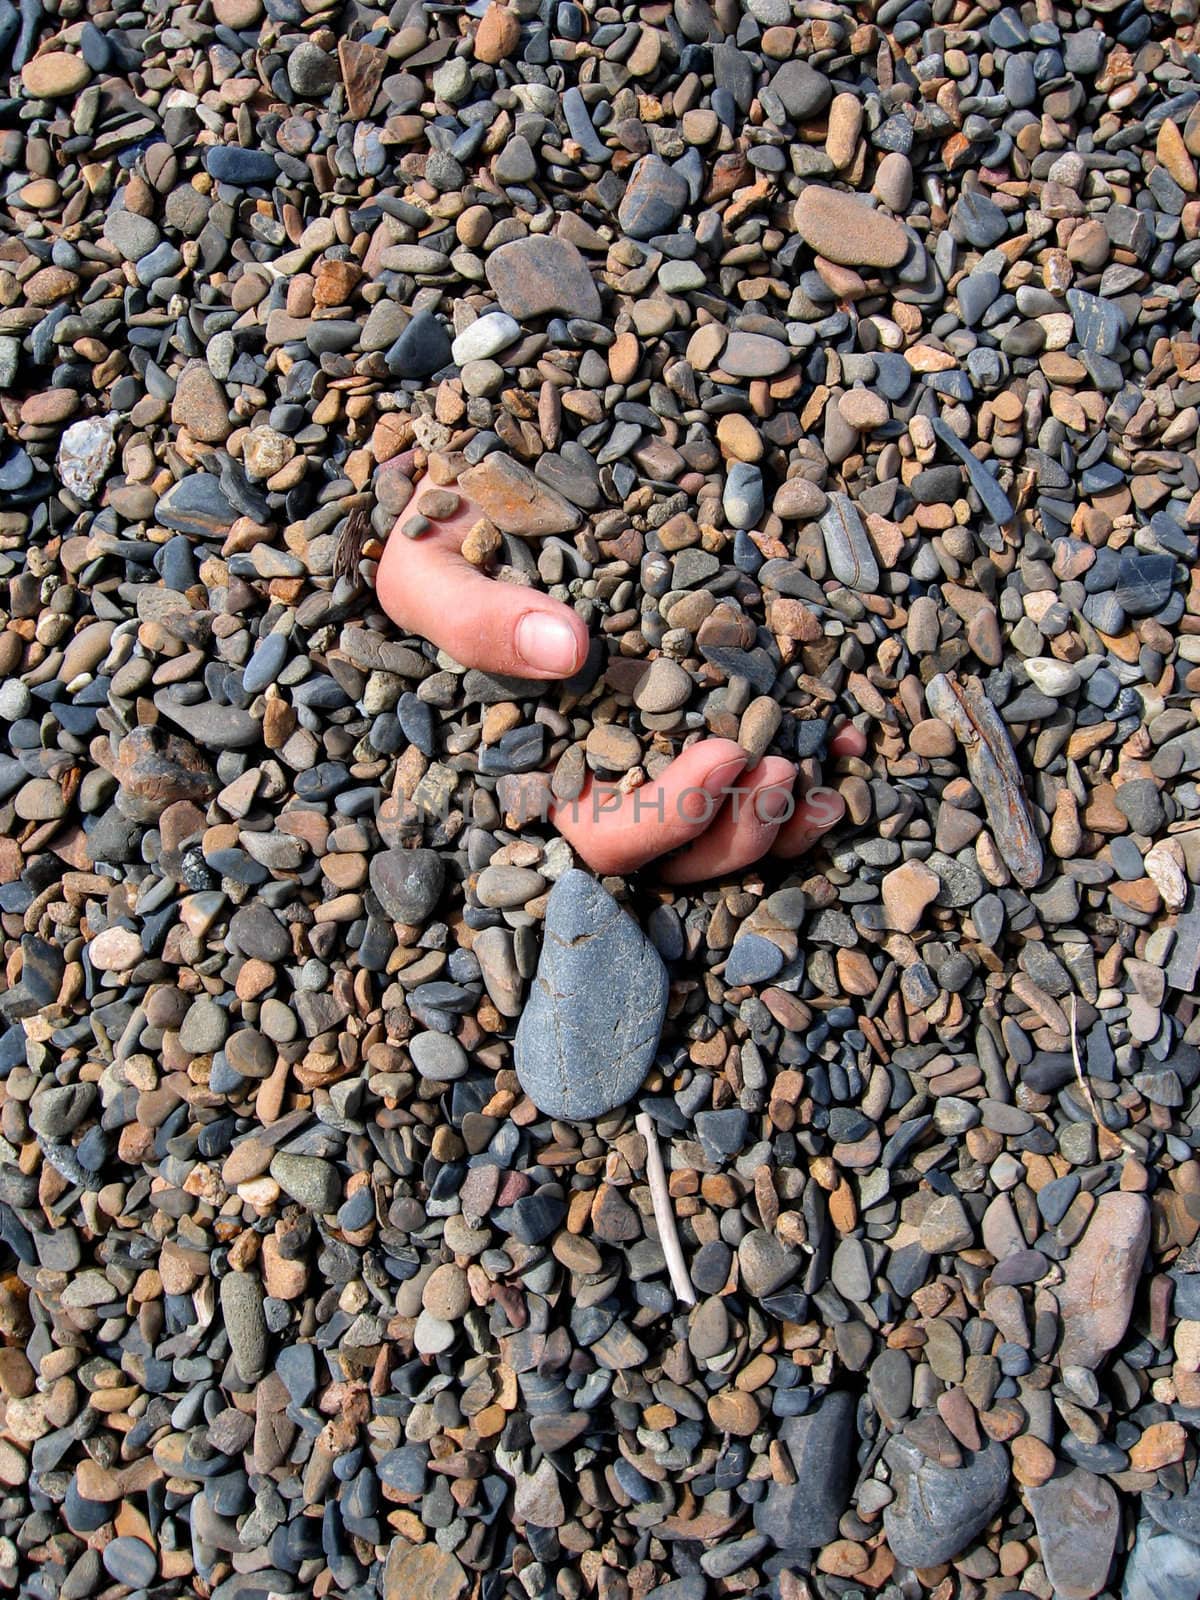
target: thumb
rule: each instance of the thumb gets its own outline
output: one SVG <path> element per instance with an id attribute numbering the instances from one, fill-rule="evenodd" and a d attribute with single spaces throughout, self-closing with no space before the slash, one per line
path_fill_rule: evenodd
<path id="1" fill-rule="evenodd" d="M 536 590 L 491 579 L 465 560 L 458 549 L 461 535 L 450 525 L 413 541 L 396 530 L 388 540 L 378 571 L 377 592 L 384 609 L 404 630 L 422 635 L 463 665 L 499 675 L 539 679 L 568 678 L 584 664 L 590 640 L 586 626 L 570 607 Z"/>

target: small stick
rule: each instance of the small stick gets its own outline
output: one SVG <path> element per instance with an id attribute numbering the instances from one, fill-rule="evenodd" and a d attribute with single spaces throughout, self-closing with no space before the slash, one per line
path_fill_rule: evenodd
<path id="1" fill-rule="evenodd" d="M 1072 1056 L 1076 1077 L 1094 1123 L 1099 1130 L 1106 1133 L 1112 1132 L 1101 1119 L 1091 1087 L 1085 1076 L 1078 1043 L 1077 1024 L 1077 997 L 1073 992 L 1071 998 L 1070 1037 Z M 1124 1135 L 1118 1132 L 1116 1136 L 1127 1151 L 1131 1151 L 1132 1147 Z"/>
<path id="2" fill-rule="evenodd" d="M 1071 996 L 1070 1038 L 1073 1062 L 1078 1083 L 1093 1120 L 1098 1129 L 1104 1127 L 1089 1084 L 1085 1078 L 1079 1048 L 1077 1030 L 1077 997 L 1073 992 Z"/>
<path id="3" fill-rule="evenodd" d="M 682 1252 L 667 1186 L 665 1172 L 654 1126 L 649 1114 L 642 1112 L 635 1116 L 635 1126 L 646 1142 L 646 1172 L 651 1194 L 653 1210 L 671 1281 L 678 1299 L 685 1305 L 695 1305 L 696 1297 Z"/>

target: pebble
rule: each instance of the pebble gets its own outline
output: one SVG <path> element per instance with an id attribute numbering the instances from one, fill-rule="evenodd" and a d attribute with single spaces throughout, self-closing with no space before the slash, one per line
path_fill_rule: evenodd
<path id="1" fill-rule="evenodd" d="M 948 1466 L 931 1459 L 903 1435 L 895 1435 L 884 1449 L 892 1473 L 893 1500 L 883 1509 L 883 1522 L 889 1546 L 896 1560 L 912 1568 L 930 1568 L 950 1560 L 967 1548 L 1001 1507 L 1008 1487 L 1010 1471 L 1007 1453 L 1001 1445 L 990 1440 L 982 1450 L 965 1455 L 961 1465 Z"/>
<path id="2" fill-rule="evenodd" d="M 222 0 L 185 16 L 3 3 L 0 30 L 11 59 L 0 359 L 8 435 L 0 452 L 0 1136 L 0 1228 L 15 1289 L 0 1298 L 0 1575 L 32 1592 L 378 1593 L 657 1596 L 913 1589 L 908 1560 L 946 1592 L 1175 1595 L 1194 1590 L 1195 1226 L 1197 682 L 1197 116 L 1188 77 L 1192 0 L 1168 8 L 908 9 L 678 2 L 663 14 L 493 3 L 349 19 L 315 1 Z M 789 760 L 840 796 L 845 819 L 800 860 L 769 859 L 700 885 L 584 878 L 545 809 L 596 776 L 632 790 L 705 734 Z M 499 581 L 572 604 L 593 641 L 586 668 L 563 685 L 491 677 L 390 624 L 371 588 L 393 522 L 423 537 L 466 500 L 464 556 Z M 669 1280 L 638 1111 L 653 1126 L 696 1307 Z M 862 757 L 831 756 L 828 729 L 849 718 L 866 740 Z"/>
<path id="3" fill-rule="evenodd" d="M 152 1584 L 158 1574 L 158 1564 L 153 1549 L 139 1538 L 128 1536 L 118 1536 L 105 1546 L 102 1559 L 106 1571 L 114 1581 L 131 1589 L 143 1589 Z"/>
<path id="4" fill-rule="evenodd" d="M 826 1393 L 806 1415 L 785 1417 L 778 1434 L 787 1453 L 794 1481 L 786 1484 L 772 1483 L 754 1511 L 755 1528 L 772 1539 L 782 1551 L 797 1554 L 819 1548 L 834 1539 L 848 1499 L 851 1467 L 850 1449 L 854 1426 L 854 1399 L 847 1391 L 837 1390 Z"/>
<path id="5" fill-rule="evenodd" d="M 268 1332 L 263 1310 L 262 1289 L 257 1280 L 244 1273 L 232 1272 L 220 1280 L 220 1303 L 232 1355 L 239 1377 L 248 1384 L 258 1381 L 266 1370 L 268 1347 Z"/>
<path id="6" fill-rule="evenodd" d="M 685 176 L 653 153 L 642 158 L 634 168 L 617 213 L 618 223 L 625 234 L 634 239 L 650 239 L 657 235 L 667 233 L 675 224 L 688 202 L 689 188 Z"/>
<path id="7" fill-rule="evenodd" d="M 792 221 L 798 233 L 815 253 L 841 265 L 852 267 L 865 266 L 882 269 L 896 268 L 908 253 L 909 241 L 900 224 L 892 218 L 874 210 L 859 197 L 812 183 L 804 189 L 795 204 Z"/>
<path id="8" fill-rule="evenodd" d="M 586 261 L 577 247 L 563 238 L 543 237 L 512 240 L 489 254 L 486 265 L 487 281 L 495 292 L 503 311 L 519 323 L 527 319 L 555 314 L 593 320 L 601 314 L 600 298 Z"/>
<path id="9" fill-rule="evenodd" d="M 1057 1296 L 1064 1329 L 1059 1353 L 1063 1364 L 1093 1369 L 1119 1342 L 1128 1323 L 1149 1243 L 1150 1221 L 1145 1199 L 1140 1195 L 1120 1192 L 1100 1196 L 1082 1239 L 1072 1249 Z"/>
<path id="10" fill-rule="evenodd" d="M 21 83 L 25 93 L 34 98 L 47 99 L 62 97 L 74 94 L 83 88 L 90 80 L 91 70 L 82 56 L 54 50 L 42 53 L 21 68 Z"/>
<path id="11" fill-rule="evenodd" d="M 442 858 L 434 850 L 424 849 L 405 850 L 393 849 L 377 853 L 370 862 L 370 884 L 385 914 L 394 921 L 407 924 L 421 924 L 441 897 L 445 874 Z"/>
<path id="12" fill-rule="evenodd" d="M 1077 1466 L 1055 1477 L 1041 1487 L 1027 1489 L 1026 1496 L 1035 1521 L 1043 1564 L 1054 1591 L 1066 1600 L 1088 1600 L 1105 1588 L 1119 1529 L 1120 1511 L 1117 1493 L 1107 1479 Z"/>
<path id="13" fill-rule="evenodd" d="M 451 347 L 451 357 L 460 367 L 471 361 L 488 359 L 496 355 L 520 337 L 520 325 L 513 317 L 501 312 L 493 312 L 478 318 L 456 337 Z"/>
<path id="14" fill-rule="evenodd" d="M 558 879 L 547 900 L 541 956 L 515 1038 L 515 1063 L 522 1087 L 542 1112 L 571 1120 L 594 1120 L 626 1102 L 640 1087 L 657 1047 L 667 1000 L 667 975 L 660 958 L 634 922 L 593 878 L 573 868 Z"/>

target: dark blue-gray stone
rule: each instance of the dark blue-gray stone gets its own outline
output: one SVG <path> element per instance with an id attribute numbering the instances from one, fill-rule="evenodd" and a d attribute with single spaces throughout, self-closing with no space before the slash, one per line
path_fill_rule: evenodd
<path id="1" fill-rule="evenodd" d="M 429 376 L 451 363 L 451 338 L 445 326 L 431 311 L 419 311 L 411 320 L 400 336 L 387 352 L 386 361 L 389 371 L 398 376 L 408 378 Z"/>
<path id="2" fill-rule="evenodd" d="M 1001 285 L 999 275 L 993 272 L 976 271 L 961 280 L 955 291 L 964 325 L 974 327 L 999 296 Z"/>
<path id="3" fill-rule="evenodd" d="M 271 185 L 279 174 L 275 155 L 265 151 L 248 149 L 237 146 L 211 146 L 205 154 L 205 164 L 210 175 L 217 180 L 236 187 Z"/>
<path id="4" fill-rule="evenodd" d="M 778 973 L 784 963 L 783 951 L 773 941 L 761 935 L 749 933 L 743 935 L 736 940 L 727 959 L 724 976 L 727 986 L 732 987 L 769 981 Z"/>
<path id="5" fill-rule="evenodd" d="M 964 236 L 968 242 L 980 249 L 988 249 L 1005 237 L 1008 231 L 1008 225 L 1004 212 L 987 195 L 977 191 L 963 191 L 954 209 L 953 218 L 956 230 Z"/>
<path id="6" fill-rule="evenodd" d="M 1194 1477 L 1187 1493 L 1167 1496 L 1145 1494 L 1142 1498 L 1142 1508 L 1161 1528 L 1193 1544 L 1200 1545 L 1200 1479 Z"/>
<path id="7" fill-rule="evenodd" d="M 1082 290 L 1070 289 L 1065 296 L 1073 318 L 1076 336 L 1085 350 L 1094 355 L 1106 357 L 1114 354 L 1127 328 L 1126 319 L 1118 304 Z"/>
<path id="8" fill-rule="evenodd" d="M 710 1152 L 715 1152 L 718 1156 L 729 1157 L 736 1155 L 745 1145 L 749 1126 L 749 1114 L 738 1107 L 717 1111 L 700 1111 L 696 1117 L 696 1130 L 703 1146 Z"/>
<path id="9" fill-rule="evenodd" d="M 1200 1547 L 1172 1533 L 1162 1531 L 1150 1520 L 1139 1523 L 1136 1542 L 1125 1569 L 1121 1600 L 1180 1600 L 1200 1592 Z"/>
<path id="10" fill-rule="evenodd" d="M 73 1475 L 68 1486 L 63 1505 L 63 1514 L 68 1528 L 81 1535 L 99 1530 L 110 1518 L 113 1512 L 108 1504 L 85 1499 L 79 1492 L 76 1480 Z"/>
<path id="11" fill-rule="evenodd" d="M 390 850 L 378 853 L 372 858 L 369 871 L 370 884 L 384 912 L 396 923 L 419 924 L 430 914 L 441 893 L 444 880 L 444 865 L 441 857 L 432 849 Z"/>
<path id="12" fill-rule="evenodd" d="M 265 689 L 274 682 L 287 657 L 288 643 L 286 636 L 280 633 L 271 633 L 259 641 L 243 674 L 242 687 L 248 693 L 253 694 Z"/>
<path id="13" fill-rule="evenodd" d="M 564 91 L 563 100 L 563 109 L 572 138 L 582 147 L 587 160 L 607 165 L 612 153 L 595 132 L 586 103 L 580 90 L 576 85 Z"/>
<path id="14" fill-rule="evenodd" d="M 1173 556 L 1125 552 L 1120 556 L 1114 593 L 1116 599 L 1129 615 L 1138 616 L 1152 615 L 1163 608 L 1170 598 L 1175 577 L 1176 564 Z"/>
<path id="15" fill-rule="evenodd" d="M 216 476 L 209 473 L 195 472 L 175 483 L 158 502 L 155 508 L 155 520 L 163 526 L 183 532 L 212 537 L 228 533 L 236 516 Z"/>
<path id="16" fill-rule="evenodd" d="M 932 423 L 935 434 L 958 458 L 966 468 L 969 481 L 978 494 L 986 512 L 995 522 L 1003 524 L 1011 521 L 1015 514 L 1010 501 L 990 470 L 949 427 L 939 416 Z"/>
<path id="17" fill-rule="evenodd" d="M 857 1438 L 855 1427 L 856 1402 L 849 1391 L 830 1391 L 818 1405 L 803 1416 L 787 1418 L 778 1430 L 794 1467 L 796 1482 L 790 1485 L 771 1484 L 763 1500 L 755 1507 L 755 1529 L 771 1538 L 780 1549 L 789 1552 L 818 1548 L 837 1537 L 839 1520 L 846 1507 Z"/>
<path id="18" fill-rule="evenodd" d="M 630 1099 L 643 1081 L 657 1047 L 668 996 L 668 975 L 656 950 L 608 892 L 586 873 L 572 869 L 559 879 L 548 897 L 542 953 L 515 1039 L 515 1065 L 521 1085 L 543 1112 L 563 1119 L 586 1120 L 601 1116 Z"/>
<path id="19" fill-rule="evenodd" d="M 797 57 L 784 63 L 776 72 L 771 81 L 771 88 L 779 98 L 789 116 L 795 121 L 800 122 L 816 115 L 828 105 L 832 97 L 832 87 L 828 78 L 807 62 Z"/>
<path id="20" fill-rule="evenodd" d="M 912 1568 L 928 1568 L 950 1560 L 967 1548 L 1004 1502 L 1010 1475 L 1008 1454 L 1000 1443 L 991 1441 L 979 1452 L 964 1452 L 963 1466 L 951 1469 L 934 1462 L 903 1436 L 895 1436 L 885 1448 L 885 1457 L 891 1469 L 895 1499 L 884 1511 L 884 1525 L 889 1545 L 896 1560 Z"/>
<path id="21" fill-rule="evenodd" d="M 32 481 L 34 474 L 34 463 L 26 451 L 17 444 L 6 444 L 0 456 L 0 491 L 9 492 L 25 488 Z"/>
<path id="22" fill-rule="evenodd" d="M 643 240 L 670 231 L 689 201 L 689 189 L 685 177 L 656 155 L 650 154 L 643 158 L 636 166 L 619 208 L 618 221 L 621 228 L 629 237 Z"/>
<path id="23" fill-rule="evenodd" d="M 297 1405 L 306 1405 L 316 1389 L 318 1380 L 315 1346 L 306 1342 L 283 1346 L 276 1359 L 275 1369 L 286 1387 L 291 1398 Z"/>

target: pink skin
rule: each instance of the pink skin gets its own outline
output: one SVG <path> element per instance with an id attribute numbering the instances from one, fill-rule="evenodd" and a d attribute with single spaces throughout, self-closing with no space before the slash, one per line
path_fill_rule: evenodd
<path id="1" fill-rule="evenodd" d="M 429 480 L 421 480 L 387 543 L 378 569 L 377 592 L 384 609 L 404 631 L 426 637 L 457 661 L 494 674 L 544 680 L 567 677 L 582 667 L 590 641 L 586 626 L 571 608 L 536 590 L 491 579 L 460 556 L 462 542 L 482 513 L 467 498 L 452 517 L 433 524 L 428 533 L 413 541 L 399 532 L 399 525 L 411 516 Z"/>
<path id="2" fill-rule="evenodd" d="M 814 786 L 795 794 L 796 765 L 778 756 L 766 756 L 743 778 L 748 756 L 734 741 L 710 737 L 687 747 L 654 782 L 623 796 L 590 778 L 577 802 L 556 807 L 551 819 L 578 854 L 601 875 L 623 875 L 673 851 L 661 872 L 667 882 L 682 884 L 735 873 L 768 854 L 787 859 L 801 855 L 840 821 L 846 807 L 836 791 Z M 569 607 L 537 591 L 492 580 L 461 557 L 462 540 L 481 513 L 466 498 L 460 510 L 415 541 L 395 530 L 388 541 L 378 570 L 377 593 L 386 613 L 406 632 L 424 636 L 463 665 L 493 673 L 545 681 L 569 676 L 583 665 L 588 647 L 588 629 Z M 835 759 L 863 756 L 867 741 L 852 725 L 844 725 L 829 738 L 829 755 Z M 400 521 L 406 520 L 428 482 L 422 480 Z"/>

